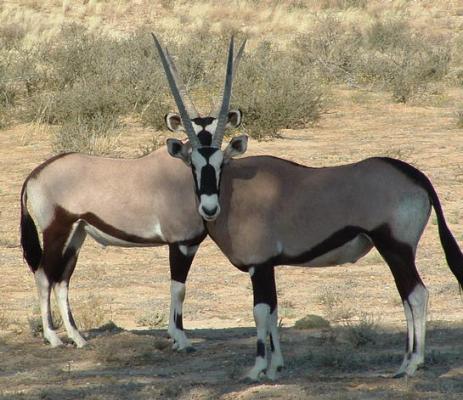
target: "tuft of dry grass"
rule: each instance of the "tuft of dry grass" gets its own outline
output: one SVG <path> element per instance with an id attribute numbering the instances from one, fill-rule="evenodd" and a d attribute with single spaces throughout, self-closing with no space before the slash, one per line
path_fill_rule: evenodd
<path id="1" fill-rule="evenodd" d="M 88 330 L 93 328 L 97 328 L 101 326 L 105 320 L 105 315 L 103 299 L 95 296 L 91 296 L 84 301 L 80 302 L 75 308 L 76 320 L 80 328 L 84 330 Z"/>

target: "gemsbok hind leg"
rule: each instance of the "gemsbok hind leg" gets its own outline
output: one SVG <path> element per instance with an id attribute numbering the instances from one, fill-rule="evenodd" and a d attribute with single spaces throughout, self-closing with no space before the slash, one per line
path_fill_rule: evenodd
<path id="1" fill-rule="evenodd" d="M 407 335 L 404 359 L 399 369 L 394 375 L 394 377 L 412 376 L 420 366 L 424 364 L 425 339 L 428 296 L 428 292 L 421 279 L 416 268 L 415 261 L 415 248 L 409 245 L 394 240 L 390 237 L 385 240 L 378 241 L 374 244 L 389 266 L 393 275 L 400 295 L 402 299 L 407 325 Z"/>
<path id="2" fill-rule="evenodd" d="M 171 276 L 171 300 L 168 333 L 173 341 L 173 349 L 180 351 L 190 352 L 195 350 L 187 338 L 183 326 L 183 304 L 185 297 L 185 283 L 194 257 L 198 249 L 198 245 L 184 245 L 176 243 L 169 245 L 169 256 Z"/>
<path id="3" fill-rule="evenodd" d="M 55 289 L 54 290 L 61 317 L 69 338 L 74 341 L 77 346 L 82 347 L 87 343 L 78 331 L 69 305 L 68 294 L 69 281 L 74 270 L 80 248 L 85 238 L 85 232 L 78 222 L 70 228 L 53 226 L 45 230 L 43 234 L 43 254 L 40 267 L 35 273 L 36 281 L 38 288 L 42 314 L 42 319 L 44 330 L 44 336 L 50 343 L 54 347 L 62 344 L 54 329 L 50 309 L 50 296 L 51 288 Z"/>
<path id="4" fill-rule="evenodd" d="M 254 366 L 245 377 L 252 381 L 257 381 L 267 370 L 268 363 L 265 343 L 270 330 L 271 347 L 272 351 L 271 366 L 269 370 L 270 374 L 269 378 L 274 379 L 276 375 L 276 371 L 280 370 L 283 365 L 283 359 L 281 355 L 277 323 L 277 297 L 274 272 L 274 266 L 262 265 L 257 267 L 251 267 L 249 271 L 251 278 L 253 290 L 254 304 L 253 312 L 256 325 L 257 335 L 257 352 Z"/>
<path id="5" fill-rule="evenodd" d="M 76 222 L 65 244 L 65 248 L 63 249 L 62 264 L 64 268 L 61 275 L 55 283 L 53 287 L 58 306 L 68 337 L 75 343 L 78 348 L 84 347 L 87 343 L 78 330 L 70 307 L 68 295 L 69 289 L 69 283 L 77 262 L 79 252 L 86 235 L 82 224 Z"/>
<path id="6" fill-rule="evenodd" d="M 34 276 L 37 288 L 42 321 L 43 333 L 44 339 L 48 341 L 53 348 L 64 344 L 63 343 L 57 334 L 54 328 L 53 323 L 50 305 L 50 296 L 52 284 L 50 280 L 41 265 L 35 272 Z"/>

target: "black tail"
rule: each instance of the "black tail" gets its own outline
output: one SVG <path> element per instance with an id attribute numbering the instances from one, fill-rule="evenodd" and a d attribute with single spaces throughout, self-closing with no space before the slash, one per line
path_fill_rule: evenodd
<path id="1" fill-rule="evenodd" d="M 446 259 L 450 269 L 458 280 L 461 289 L 463 286 L 463 255 L 457 242 L 450 230 L 446 222 L 438 196 L 428 177 L 416 168 L 402 161 L 389 158 L 381 158 L 398 168 L 408 176 L 413 179 L 422 187 L 426 190 L 429 196 L 431 203 L 434 208 L 437 218 L 439 235 Z"/>
<path id="2" fill-rule="evenodd" d="M 451 270 L 458 280 L 462 289 L 463 285 L 463 255 L 457 242 L 450 230 L 446 222 L 440 202 L 436 192 L 435 191 L 430 182 L 428 192 L 434 208 L 437 218 L 439 234 L 442 246 L 444 250 L 447 262 Z"/>
<path id="3" fill-rule="evenodd" d="M 33 273 L 38 269 L 42 255 L 42 251 L 36 226 L 27 208 L 27 199 L 26 186 L 27 182 L 26 180 L 21 192 L 21 217 L 20 221 L 21 243 L 23 250 L 23 256 L 30 268 Z"/>

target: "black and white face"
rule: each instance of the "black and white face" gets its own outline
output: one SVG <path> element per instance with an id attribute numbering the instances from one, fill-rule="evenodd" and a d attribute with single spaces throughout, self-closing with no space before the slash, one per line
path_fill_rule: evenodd
<path id="1" fill-rule="evenodd" d="M 216 219 L 220 212 L 219 195 L 221 174 L 223 165 L 229 162 L 232 157 L 242 154 L 246 151 L 247 145 L 247 136 L 239 136 L 232 139 L 224 151 L 213 145 L 213 138 L 217 124 L 217 119 L 213 117 L 198 117 L 191 120 L 195 132 L 200 142 L 200 146 L 192 149 L 190 145 L 182 142 L 176 139 L 168 139 L 167 144 L 170 155 L 181 159 L 192 169 L 196 191 L 199 202 L 198 210 L 201 216 L 207 221 L 211 221 Z M 166 119 L 167 125 L 170 130 L 175 131 L 183 130 L 180 117 L 176 114 L 167 114 Z M 238 110 L 229 112 L 227 128 L 238 127 L 241 121 L 241 112 Z"/>

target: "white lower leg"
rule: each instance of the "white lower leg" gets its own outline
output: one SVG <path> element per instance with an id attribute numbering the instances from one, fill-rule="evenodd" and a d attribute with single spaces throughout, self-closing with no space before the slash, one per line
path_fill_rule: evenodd
<path id="1" fill-rule="evenodd" d="M 249 372 L 246 377 L 253 381 L 257 381 L 260 377 L 263 372 L 267 369 L 267 362 L 265 346 L 265 342 L 267 337 L 268 332 L 270 309 L 270 305 L 263 303 L 259 303 L 254 308 L 254 317 L 256 325 L 257 333 L 257 354 L 255 364 L 253 368 Z"/>
<path id="2" fill-rule="evenodd" d="M 66 281 L 62 281 L 62 282 L 55 284 L 54 289 L 55 294 L 61 316 L 66 330 L 69 338 L 74 341 L 77 347 L 82 347 L 87 344 L 86 340 L 82 337 L 78 330 L 76 326 L 69 306 L 68 295 L 68 284 Z"/>
<path id="3" fill-rule="evenodd" d="M 424 362 L 425 343 L 426 325 L 427 306 L 428 300 L 428 291 L 423 285 L 418 284 L 409 296 L 408 299 L 413 317 L 414 330 L 415 334 L 414 339 L 414 345 L 409 363 L 406 369 L 407 375 L 412 376 L 416 371 Z"/>
<path id="4" fill-rule="evenodd" d="M 185 296 L 185 284 L 174 280 L 171 280 L 171 300 L 168 333 L 174 341 L 173 348 L 179 350 L 191 348 L 191 342 L 187 338 L 183 328 L 182 316 L 183 310 L 183 304 Z"/>
<path id="5" fill-rule="evenodd" d="M 56 333 L 54 329 L 53 329 L 51 312 L 50 305 L 50 298 L 51 286 L 49 281 L 44 271 L 40 267 L 34 274 L 35 279 L 38 292 L 39 302 L 41 312 L 41 316 L 43 329 L 43 335 L 45 339 L 49 342 L 52 347 L 56 347 L 62 345 L 63 343 Z"/>
<path id="6" fill-rule="evenodd" d="M 415 336 L 412 311 L 409 304 L 407 300 L 404 300 L 403 303 L 404 311 L 406 319 L 407 332 L 407 336 L 406 349 L 402 363 L 400 367 L 397 371 L 394 376 L 399 377 L 404 375 L 411 358 L 412 351 L 414 344 L 414 338 Z"/>
<path id="7" fill-rule="evenodd" d="M 272 380 L 276 379 L 278 373 L 284 365 L 280 344 L 279 334 L 278 327 L 278 317 L 277 306 L 269 317 L 269 325 L 271 345 L 271 357 L 270 366 L 267 372 L 267 377 Z"/>

